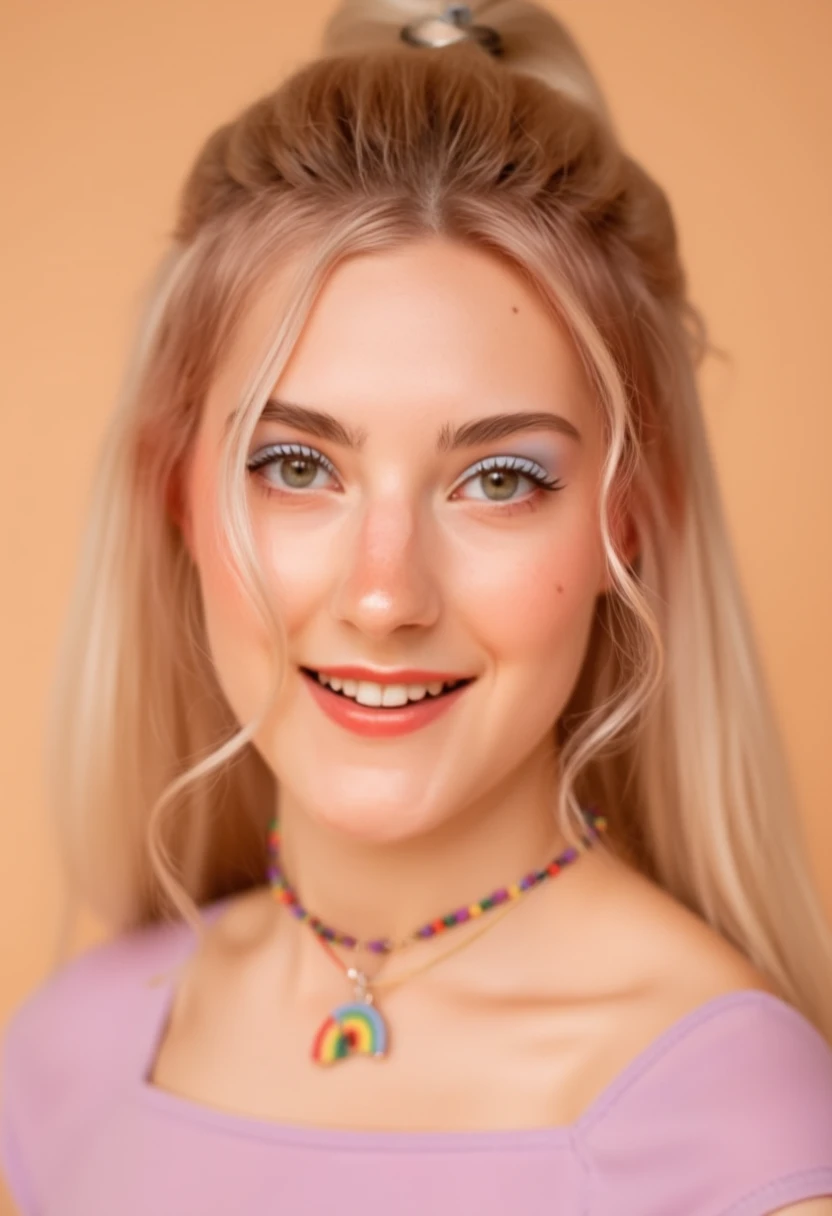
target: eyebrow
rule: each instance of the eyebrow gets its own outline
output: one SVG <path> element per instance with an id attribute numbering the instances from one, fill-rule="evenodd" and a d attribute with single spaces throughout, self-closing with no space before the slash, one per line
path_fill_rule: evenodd
<path id="1" fill-rule="evenodd" d="M 582 435 L 572 422 L 562 416 L 545 411 L 499 413 L 470 420 L 456 427 L 446 423 L 438 431 L 436 441 L 436 453 L 440 454 L 500 439 L 522 431 L 542 429 L 560 433 L 580 443 Z M 361 452 L 367 438 L 366 430 L 352 428 L 329 413 L 271 397 L 264 407 L 259 420 L 279 422 L 334 443 Z M 224 429 L 227 433 L 236 415 L 236 411 L 227 417 Z"/>

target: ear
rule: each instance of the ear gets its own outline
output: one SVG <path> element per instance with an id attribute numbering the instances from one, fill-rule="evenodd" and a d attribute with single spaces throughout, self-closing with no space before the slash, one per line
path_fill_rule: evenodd
<path id="1" fill-rule="evenodd" d="M 618 552 L 626 564 L 632 564 L 637 558 L 640 547 L 639 535 L 633 518 L 629 515 L 622 520 L 614 534 L 615 543 Z"/>
<path id="2" fill-rule="evenodd" d="M 626 505 L 622 498 L 613 499 L 610 516 L 610 528 L 613 544 L 621 560 L 627 565 L 632 565 L 637 558 L 640 548 L 640 540 L 631 505 Z M 598 594 L 606 594 L 611 588 L 611 577 L 605 566 L 602 578 L 602 584 Z"/>
<path id="3" fill-rule="evenodd" d="M 181 466 L 177 466 L 172 472 L 168 481 L 165 492 L 165 510 L 175 527 L 179 528 L 188 551 L 193 555 L 192 542 L 192 526 L 190 510 L 183 481 Z"/>

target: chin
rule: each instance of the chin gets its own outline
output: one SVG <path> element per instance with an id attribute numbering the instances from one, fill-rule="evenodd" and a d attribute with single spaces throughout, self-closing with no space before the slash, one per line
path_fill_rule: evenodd
<path id="1" fill-rule="evenodd" d="M 332 803 L 322 807 L 310 807 L 307 812 L 310 818 L 328 829 L 351 839 L 372 845 L 387 845 L 396 844 L 422 836 L 437 826 L 436 820 L 424 815 L 415 814 L 412 805 L 405 808 L 399 804 L 369 805 L 365 803 L 359 807 L 351 808 L 341 805 L 333 810 Z"/>

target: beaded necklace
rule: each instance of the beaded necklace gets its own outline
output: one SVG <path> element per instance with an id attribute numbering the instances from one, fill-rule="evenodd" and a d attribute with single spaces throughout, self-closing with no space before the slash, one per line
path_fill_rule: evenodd
<path id="1" fill-rule="evenodd" d="M 355 1055 L 366 1055 L 380 1060 L 389 1053 L 389 1028 L 375 1004 L 373 989 L 390 988 L 420 973 L 466 945 L 494 925 L 514 907 L 522 896 L 575 861 L 607 827 L 607 820 L 593 808 L 582 808 L 586 829 L 579 847 L 569 847 L 541 869 L 532 871 L 508 886 L 497 889 L 485 898 L 425 924 L 403 939 L 378 938 L 362 940 L 328 926 L 304 907 L 282 871 L 280 861 L 280 835 L 277 815 L 272 819 L 268 836 L 268 875 L 274 898 L 289 908 L 293 915 L 312 929 L 329 957 L 343 972 L 354 988 L 354 1000 L 338 1006 L 327 1016 L 314 1037 L 311 1052 L 313 1060 L 324 1066 Z M 455 926 L 485 915 L 498 907 L 498 912 L 462 941 L 422 964 L 403 973 L 385 978 L 369 978 L 365 972 L 343 963 L 329 943 L 335 943 L 352 951 L 362 950 L 385 956 L 447 931 Z"/>

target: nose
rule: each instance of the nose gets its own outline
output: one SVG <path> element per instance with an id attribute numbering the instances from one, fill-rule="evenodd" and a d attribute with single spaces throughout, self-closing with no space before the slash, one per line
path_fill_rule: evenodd
<path id="1" fill-rule="evenodd" d="M 334 581 L 331 610 L 336 620 L 351 624 L 366 635 L 381 638 L 403 627 L 414 626 L 428 627 L 438 619 L 441 605 L 440 574 L 436 562 L 437 546 L 428 526 L 421 527 L 417 508 L 403 501 L 387 497 L 370 503 L 359 516 L 353 534 L 345 539 Z"/>

